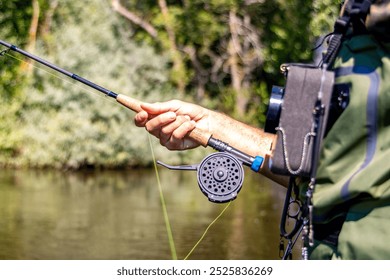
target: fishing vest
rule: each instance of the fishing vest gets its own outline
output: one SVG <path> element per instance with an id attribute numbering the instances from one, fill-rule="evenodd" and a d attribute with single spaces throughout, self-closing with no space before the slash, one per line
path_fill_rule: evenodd
<path id="1" fill-rule="evenodd" d="M 317 180 L 313 198 L 314 212 L 313 219 L 316 244 L 311 250 L 310 259 L 339 259 L 390 259 L 390 243 L 388 239 L 390 232 L 390 47 L 387 43 L 378 41 L 373 34 L 362 34 L 344 40 L 334 64 L 335 80 L 335 86 L 349 91 L 348 105 L 324 138 L 317 173 Z"/>

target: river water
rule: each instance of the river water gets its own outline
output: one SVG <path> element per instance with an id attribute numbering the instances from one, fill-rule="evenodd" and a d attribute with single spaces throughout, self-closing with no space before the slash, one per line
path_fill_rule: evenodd
<path id="1" fill-rule="evenodd" d="M 66 172 L 47 170 L 0 170 L 0 259 L 38 259 L 49 260 L 53 259 L 70 260 L 94 259 L 113 260 L 127 259 L 134 260 L 152 260 L 172 259 L 156 178 L 154 170 L 140 170 L 112 171 Z M 285 189 L 246 169 L 244 185 L 237 198 L 217 221 L 212 225 L 202 241 L 188 259 L 217 260 L 234 259 L 279 259 L 279 221 L 285 193 Z M 187 171 L 174 171 L 159 169 L 159 173 L 178 258 L 183 259 L 190 251 L 208 226 L 221 212 L 226 205 L 210 203 L 200 191 L 196 181 L 196 173 Z"/>

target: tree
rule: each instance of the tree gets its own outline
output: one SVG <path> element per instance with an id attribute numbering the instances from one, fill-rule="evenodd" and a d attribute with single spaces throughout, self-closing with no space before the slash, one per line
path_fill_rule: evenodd
<path id="1" fill-rule="evenodd" d="M 317 19 L 322 5 L 320 1 L 288 0 L 264 0 L 260 1 L 248 0 L 227 0 L 159 1 L 111 0 L 115 10 L 130 21 L 134 29 L 134 36 L 140 40 L 151 42 L 157 50 L 169 53 L 173 71 L 171 77 L 181 91 L 185 88 L 190 94 L 195 93 L 194 99 L 198 102 L 206 100 L 219 100 L 219 109 L 225 110 L 241 119 L 252 109 L 252 104 L 264 102 L 268 95 L 263 91 L 268 91 L 273 83 L 280 82 L 282 78 L 279 74 L 279 65 L 285 62 L 296 61 L 304 62 L 311 60 L 311 48 L 320 28 L 329 23 L 323 15 L 322 22 Z M 316 30 L 311 30 L 314 25 Z"/>
<path id="2" fill-rule="evenodd" d="M 112 100 L 104 97 L 90 89 L 65 78 L 58 73 L 50 71 L 41 65 L 36 64 L 24 88 L 25 97 L 18 101 L 20 109 L 17 118 L 18 126 L 7 126 L 16 134 L 20 135 L 21 140 L 16 146 L 14 142 L 12 146 L 19 154 L 1 159 L 2 164 L 23 165 L 38 167 L 79 168 L 88 166 L 99 167 L 122 167 L 151 164 L 151 158 L 147 135 L 133 125 L 128 110 L 123 109 Z M 41 7 L 34 53 L 60 66 L 117 92 L 126 94 L 142 100 L 160 100 L 164 98 L 172 98 L 175 91 L 167 79 L 168 73 L 165 59 L 156 55 L 149 46 L 136 44 L 130 37 L 128 29 L 123 28 L 123 20 L 114 15 L 107 5 L 92 0 L 80 2 L 61 2 L 50 15 L 50 26 L 47 25 L 47 15 Z M 183 155 L 171 155 L 173 162 L 178 162 Z M 10 138 L 5 135 L 4 144 Z M 164 152 L 156 150 L 157 156 Z"/>
<path id="3" fill-rule="evenodd" d="M 31 51 L 115 91 L 152 101 L 174 98 L 188 98 L 209 107 L 227 111 L 230 115 L 254 124 L 263 122 L 270 88 L 272 84 L 283 84 L 283 77 L 279 73 L 279 65 L 285 62 L 296 61 L 303 62 L 311 60 L 311 49 L 316 39 L 331 30 L 338 5 L 332 1 L 274 0 L 191 0 L 141 0 L 113 0 L 109 3 L 89 0 L 81 2 L 52 0 L 48 1 L 38 0 L 27 1 L 10 0 L 1 2 L 0 34 L 2 38 Z M 151 163 L 145 156 L 149 152 L 143 134 L 129 124 L 129 116 L 103 99 L 84 93 L 90 90 L 61 81 L 56 73 L 47 74 L 41 70 L 23 68 L 18 61 L 8 56 L 0 58 L 0 88 L 1 92 L 0 129 L 0 164 L 26 164 L 36 166 L 80 167 L 85 166 L 124 166 Z M 170 154 L 171 161 L 179 162 L 183 154 Z M 184 89 L 189 95 L 183 96 Z"/>
<path id="4" fill-rule="evenodd" d="M 16 156 L 19 152 L 18 148 L 21 140 L 21 135 L 18 129 L 19 124 L 18 117 L 20 112 L 25 78 L 24 74 L 20 73 L 20 65 L 19 61 L 9 58 L 9 54 L 4 53 L 0 58 L 0 105 L 0 161 L 6 161 Z M 31 3 L 24 1 L 11 0 L 0 2 L 0 38 L 4 40 L 10 40 L 16 44 L 24 44 L 27 37 L 32 15 Z M 2 48 L 4 52 L 6 50 Z"/>

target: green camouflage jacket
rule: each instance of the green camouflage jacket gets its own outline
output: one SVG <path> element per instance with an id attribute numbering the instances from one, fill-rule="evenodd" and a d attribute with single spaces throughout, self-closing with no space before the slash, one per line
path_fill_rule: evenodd
<path id="1" fill-rule="evenodd" d="M 350 94 L 348 106 L 334 124 L 324 139 L 317 175 L 317 183 L 313 197 L 315 230 L 316 236 L 325 236 L 321 231 L 340 217 L 343 221 L 341 230 L 335 242 L 328 243 L 321 238 L 317 238 L 315 246 L 311 250 L 310 259 L 390 259 L 390 243 L 387 239 L 390 235 L 390 47 L 384 42 L 379 42 L 374 35 L 365 34 L 352 37 L 344 41 L 334 65 L 336 84 L 343 84 L 349 87 Z"/>

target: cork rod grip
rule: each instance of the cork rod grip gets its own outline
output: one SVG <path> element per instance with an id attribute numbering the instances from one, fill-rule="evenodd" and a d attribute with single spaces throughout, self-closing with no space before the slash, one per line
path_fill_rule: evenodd
<path id="1" fill-rule="evenodd" d="M 141 102 L 138 100 L 125 95 L 119 94 L 118 94 L 116 98 L 117 102 L 123 105 L 129 109 L 137 113 L 141 111 Z"/>
<path id="2" fill-rule="evenodd" d="M 116 98 L 117 102 L 137 113 L 141 111 L 141 102 L 138 100 L 125 95 L 119 94 L 118 94 Z M 208 146 L 208 142 L 212 135 L 209 133 L 197 128 L 193 129 L 188 135 L 188 137 L 203 146 L 206 147 Z"/>

